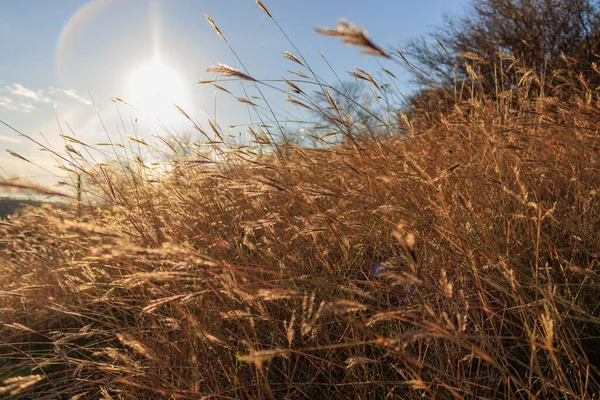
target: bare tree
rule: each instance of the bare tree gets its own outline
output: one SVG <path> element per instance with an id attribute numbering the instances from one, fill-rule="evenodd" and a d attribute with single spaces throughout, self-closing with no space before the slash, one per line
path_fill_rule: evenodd
<path id="1" fill-rule="evenodd" d="M 395 124 L 394 118 L 398 108 L 398 100 L 392 95 L 388 84 L 377 82 L 376 86 L 359 79 L 342 81 L 335 85 L 325 87 L 324 91 L 316 92 L 314 98 L 317 104 L 313 129 L 320 131 L 332 132 L 332 127 L 338 127 L 340 136 L 371 137 L 379 137 L 389 132 L 390 123 Z"/>
<path id="2" fill-rule="evenodd" d="M 354 121 L 360 124 L 367 124 L 375 117 L 370 107 L 373 103 L 373 96 L 369 91 L 366 84 L 362 81 L 356 80 L 348 80 L 324 89 L 328 92 L 328 96 L 323 92 L 317 92 L 315 97 L 318 103 L 321 114 L 317 115 L 319 122 L 327 123 L 330 122 L 327 116 L 332 115 L 339 117 L 351 116 Z"/>
<path id="3" fill-rule="evenodd" d="M 517 59 L 522 66 L 535 72 L 540 76 L 559 69 L 580 75 L 596 85 L 600 84 L 600 77 L 590 66 L 600 59 L 600 1 L 593 0 L 473 0 L 465 16 L 453 19 L 447 17 L 440 28 L 428 39 L 411 41 L 406 52 L 425 72 L 417 75 L 419 83 L 444 87 L 451 86 L 458 80 L 469 79 L 468 63 L 460 56 L 466 53 L 474 53 L 481 58 L 482 64 L 486 63 L 490 67 L 482 70 L 483 82 L 492 85 L 500 67 L 504 69 L 509 67 L 509 62 L 503 64 L 501 54 L 509 55 Z"/>

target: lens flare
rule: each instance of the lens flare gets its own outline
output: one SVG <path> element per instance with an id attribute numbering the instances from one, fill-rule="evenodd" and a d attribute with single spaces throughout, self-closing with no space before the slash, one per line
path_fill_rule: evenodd
<path id="1" fill-rule="evenodd" d="M 126 100 L 130 104 L 151 116 L 159 116 L 167 109 L 173 109 L 172 104 L 181 104 L 185 102 L 186 90 L 180 74 L 159 58 L 160 57 L 156 57 L 151 61 L 137 67 L 126 76 Z"/>

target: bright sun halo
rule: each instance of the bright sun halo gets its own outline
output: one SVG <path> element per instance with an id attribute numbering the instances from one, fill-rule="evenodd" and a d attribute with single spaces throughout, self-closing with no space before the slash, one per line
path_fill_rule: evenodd
<path id="1" fill-rule="evenodd" d="M 173 104 L 182 105 L 185 99 L 186 91 L 180 74 L 162 61 L 157 58 L 135 69 L 128 75 L 126 80 L 128 96 L 127 97 L 128 102 L 140 110 L 153 116 L 159 116 L 165 112 L 173 110 Z"/>

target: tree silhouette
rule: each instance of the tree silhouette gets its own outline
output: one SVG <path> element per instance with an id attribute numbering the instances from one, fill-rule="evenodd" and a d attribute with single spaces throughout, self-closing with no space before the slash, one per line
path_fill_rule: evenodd
<path id="1" fill-rule="evenodd" d="M 474 75 L 469 69 L 476 61 L 481 82 L 489 88 L 497 87 L 497 75 L 515 66 L 515 58 L 521 67 L 530 70 L 541 77 L 559 70 L 565 73 L 582 77 L 596 86 L 600 84 L 600 75 L 592 67 L 592 63 L 598 62 L 600 50 L 600 2 L 596 0 L 480 0 L 472 1 L 465 16 L 454 19 L 447 17 L 441 27 L 427 39 L 415 40 L 409 43 L 406 53 L 426 73 L 417 73 L 418 82 L 427 86 L 452 87 L 457 81 L 468 80 Z M 514 83 L 509 80 L 503 82 L 505 89 Z"/>

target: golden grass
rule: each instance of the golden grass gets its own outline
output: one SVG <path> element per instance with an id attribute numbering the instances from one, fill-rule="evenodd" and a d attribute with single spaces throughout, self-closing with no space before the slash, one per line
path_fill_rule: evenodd
<path id="1" fill-rule="evenodd" d="M 600 325 L 598 305 L 600 239 L 599 98 L 597 89 L 557 97 L 532 95 L 531 81 L 524 77 L 513 92 L 492 98 L 474 86 L 441 114 L 434 108 L 382 120 L 369 131 L 337 108 L 320 110 L 332 122 L 325 134 L 311 133 L 322 143 L 311 148 L 284 142 L 274 143 L 262 126 L 252 128 L 256 145 L 237 146 L 214 140 L 208 153 L 200 146 L 185 154 L 178 153 L 177 143 L 169 142 L 171 167 L 158 178 L 140 158 L 125 169 L 91 165 L 81 172 L 90 204 L 71 211 L 49 208 L 30 210 L 0 225 L 0 393 L 41 398 L 361 398 L 593 398 L 600 390 Z M 294 100 L 313 105 L 305 87 L 290 94 Z M 327 146 L 332 132 L 343 139 Z"/>

